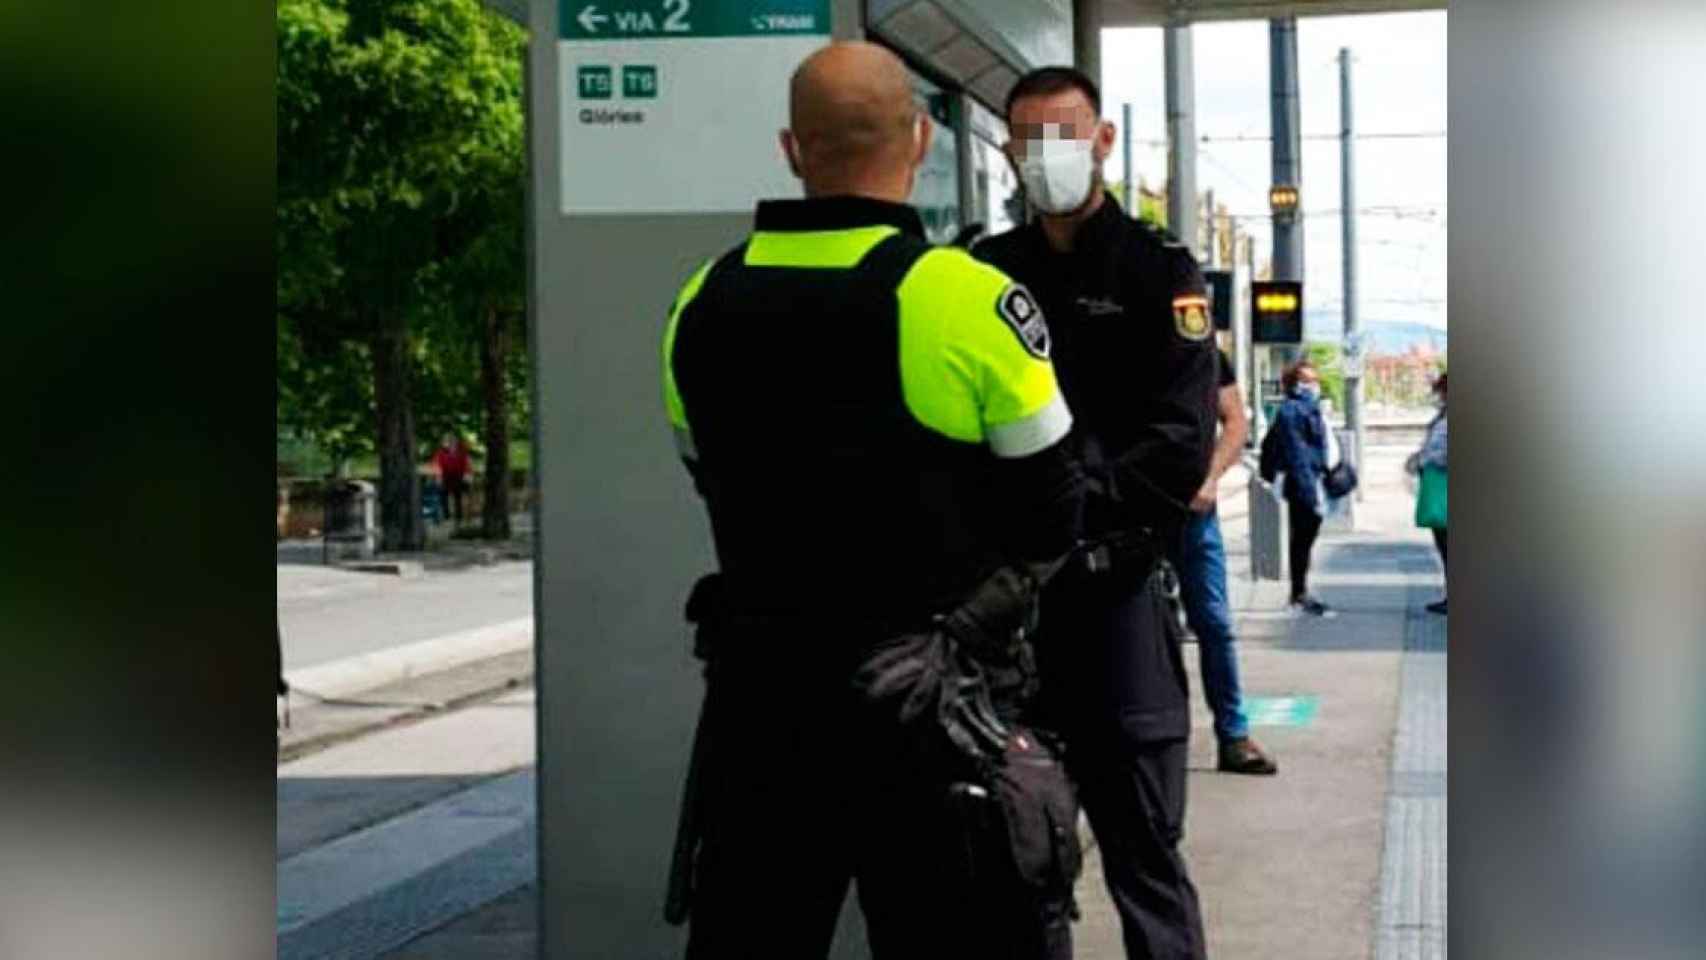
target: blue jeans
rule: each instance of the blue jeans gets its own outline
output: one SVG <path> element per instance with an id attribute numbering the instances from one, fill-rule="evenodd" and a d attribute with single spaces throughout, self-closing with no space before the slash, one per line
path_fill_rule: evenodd
<path id="1" fill-rule="evenodd" d="M 1188 624 L 1197 638 L 1200 670 L 1205 697 L 1213 713 L 1216 738 L 1223 743 L 1248 736 L 1248 720 L 1243 708 L 1237 658 L 1233 645 L 1235 637 L 1227 590 L 1225 550 L 1216 509 L 1204 514 L 1192 513 L 1185 525 L 1175 563 Z"/>

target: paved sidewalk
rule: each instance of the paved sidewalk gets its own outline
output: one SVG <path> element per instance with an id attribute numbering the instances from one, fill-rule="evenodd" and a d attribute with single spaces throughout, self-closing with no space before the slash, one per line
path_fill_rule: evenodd
<path id="1" fill-rule="evenodd" d="M 1444 958 L 1445 620 L 1421 609 L 1440 594 L 1442 578 L 1428 540 L 1408 523 L 1410 500 L 1398 467 L 1407 449 L 1371 448 L 1363 473 L 1368 486 L 1355 533 L 1330 536 L 1317 548 L 1314 589 L 1341 613 L 1333 620 L 1298 619 L 1283 610 L 1284 584 L 1250 581 L 1242 476 L 1228 477 L 1221 500 L 1233 596 L 1240 628 L 1242 673 L 1257 737 L 1279 760 L 1278 777 L 1253 778 L 1216 774 L 1209 715 L 1196 696 L 1185 849 L 1203 903 L 1211 956 L 1219 960 Z M 503 806 L 526 771 L 483 779 L 531 762 L 531 731 L 500 732 L 520 717 L 489 713 L 479 720 L 452 714 L 411 727 L 340 747 L 340 763 L 377 770 L 378 757 L 388 757 L 382 798 L 349 777 L 322 778 L 304 765 L 281 768 L 280 857 L 291 851 L 299 879 L 318 849 L 401 839 L 394 824 L 412 814 L 424 825 L 476 820 L 461 836 L 493 838 L 437 857 L 420 852 L 427 866 L 393 885 L 325 914 L 314 938 L 294 936 L 295 948 L 336 942 L 340 924 L 399 946 L 382 955 L 394 960 L 534 958 L 538 907 L 530 860 L 515 852 L 532 839 L 532 815 Z M 1078 959 L 1123 958 L 1117 918 L 1101 885 L 1099 852 L 1091 849 L 1078 893 L 1084 917 L 1075 927 Z M 433 929 L 457 897 L 445 891 L 460 881 L 464 895 L 490 901 Z M 300 948 L 280 956 L 372 956 L 347 950 L 321 954 Z M 430 759 L 431 774 L 410 773 Z"/>
<path id="2" fill-rule="evenodd" d="M 1247 506 L 1224 486 L 1221 510 L 1240 637 L 1240 658 L 1246 699 L 1252 703 L 1252 735 L 1276 755 L 1281 772 L 1271 779 L 1216 774 L 1211 718 L 1199 695 L 1195 699 L 1185 851 L 1203 906 L 1210 956 L 1219 960 L 1255 960 L 1278 957 L 1336 960 L 1443 957 L 1444 619 L 1424 612 L 1422 605 L 1437 598 L 1442 578 L 1427 540 L 1408 524 L 1410 501 L 1399 471 L 1405 448 L 1371 448 L 1364 472 L 1368 486 L 1355 533 L 1326 537 L 1317 548 L 1311 587 L 1339 613 L 1333 620 L 1300 619 L 1284 610 L 1285 584 L 1249 581 Z M 1119 960 L 1124 957 L 1117 917 L 1100 882 L 1100 851 L 1091 851 L 1079 889 L 1084 918 L 1074 931 L 1080 960 Z M 1434 826 L 1418 820 L 1403 792 L 1435 789 L 1421 817 L 1437 816 Z M 1423 750 L 1407 749 L 1395 774 L 1394 745 L 1402 731 Z M 1392 952 L 1407 936 L 1412 947 L 1436 941 L 1438 951 Z M 1429 650 L 1433 662 L 1417 668 L 1409 651 Z M 1432 683 L 1416 682 L 1430 669 Z"/>
<path id="3" fill-rule="evenodd" d="M 285 676 L 292 690 L 279 711 L 291 721 L 279 731 L 281 763 L 331 743 L 446 710 L 531 681 L 533 672 L 532 563 L 516 562 L 448 571 L 430 570 L 409 576 L 282 563 L 277 566 L 277 600 Z"/>
<path id="4" fill-rule="evenodd" d="M 276 568 L 278 612 L 286 671 L 295 671 L 533 616 L 533 570 L 531 562 L 511 562 L 450 572 L 426 572 L 416 577 L 280 563 Z"/>
<path id="5" fill-rule="evenodd" d="M 446 716 L 392 729 L 312 754 L 278 767 L 278 956 L 283 960 L 325 957 L 369 958 L 532 882 L 535 876 L 534 703 L 532 690 L 523 690 Z"/>

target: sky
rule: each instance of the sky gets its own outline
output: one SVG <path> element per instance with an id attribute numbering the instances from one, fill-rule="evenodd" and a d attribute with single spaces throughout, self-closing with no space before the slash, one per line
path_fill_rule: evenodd
<path id="1" fill-rule="evenodd" d="M 1443 11 L 1326 18 L 1299 18 L 1299 47 L 1306 298 L 1314 322 L 1337 324 L 1342 314 L 1342 235 L 1337 212 L 1309 217 L 1308 213 L 1340 210 L 1339 49 L 1352 50 L 1354 128 L 1359 135 L 1386 133 L 1435 134 L 1425 138 L 1357 140 L 1355 150 L 1357 208 L 1402 207 L 1405 217 L 1368 211 L 1358 216 L 1358 299 L 1362 324 L 1389 321 L 1445 326 L 1446 246 L 1447 14 Z M 1266 20 L 1193 26 L 1198 137 L 1267 137 L 1270 129 L 1268 31 Z M 1157 190 L 1166 180 L 1163 46 L 1161 29 L 1104 30 L 1102 83 L 1105 117 L 1118 125 L 1124 102 L 1133 104 L 1133 175 Z M 1198 190 L 1214 190 L 1216 202 L 1235 214 L 1266 214 L 1272 164 L 1268 140 L 1199 143 Z M 1252 220 L 1258 266 L 1268 258 L 1272 235 L 1266 220 Z M 1118 146 L 1105 171 L 1111 181 L 1124 175 Z"/>

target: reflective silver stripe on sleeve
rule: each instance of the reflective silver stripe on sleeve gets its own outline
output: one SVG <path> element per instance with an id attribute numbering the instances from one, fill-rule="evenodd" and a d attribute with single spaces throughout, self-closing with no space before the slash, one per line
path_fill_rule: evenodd
<path id="1" fill-rule="evenodd" d="M 1069 432 L 1073 419 L 1063 399 L 1058 393 L 1051 402 L 1033 415 L 1014 422 L 986 427 L 987 443 L 994 454 L 1005 458 L 1025 457 L 1045 449 L 1057 442 Z"/>
<path id="2" fill-rule="evenodd" d="M 673 431 L 676 447 L 680 456 L 685 459 L 694 460 L 698 459 L 697 451 L 690 430 L 680 427 L 673 427 Z"/>

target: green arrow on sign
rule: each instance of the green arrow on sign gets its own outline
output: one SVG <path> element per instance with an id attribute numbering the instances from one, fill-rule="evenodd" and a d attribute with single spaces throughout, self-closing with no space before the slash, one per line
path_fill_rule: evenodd
<path id="1" fill-rule="evenodd" d="M 610 18 L 606 15 L 598 13 L 596 6 L 589 5 L 583 9 L 576 19 L 581 28 L 589 33 L 596 34 L 601 26 Z"/>

